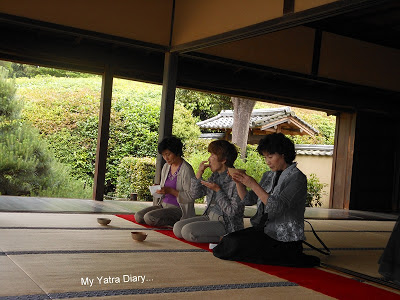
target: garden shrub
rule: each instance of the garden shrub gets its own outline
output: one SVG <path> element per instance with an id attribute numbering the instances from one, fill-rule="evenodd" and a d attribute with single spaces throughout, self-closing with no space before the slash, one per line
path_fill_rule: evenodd
<path id="1" fill-rule="evenodd" d="M 129 198 L 131 193 L 137 193 L 139 201 L 152 201 L 152 197 L 148 187 L 154 184 L 155 171 L 156 163 L 156 159 L 147 157 L 140 158 L 134 157 L 124 157 L 121 161 L 119 165 L 119 175 L 117 179 L 116 191 L 115 193 L 117 197 L 124 197 Z"/>
<path id="2" fill-rule="evenodd" d="M 187 158 L 198 152 L 201 153 L 207 153 L 208 146 L 211 141 L 212 140 L 207 139 L 193 138 L 182 141 L 184 145 L 183 152 L 183 156 Z"/>
<path id="3" fill-rule="evenodd" d="M 247 157 L 245 161 L 239 158 L 240 154 L 238 154 L 238 158 L 234 164 L 235 168 L 241 169 L 245 169 L 247 174 L 255 178 L 257 182 L 261 179 L 263 173 L 270 169 L 268 167 L 265 163 L 263 157 L 260 156 L 256 150 L 257 146 L 255 145 L 247 145 Z M 207 150 L 209 144 L 213 140 L 203 140 L 199 139 L 196 141 L 191 141 L 186 147 L 185 156 L 187 160 L 192 166 L 195 172 L 196 173 L 201 162 L 209 159 L 210 154 Z M 207 179 L 211 174 L 211 170 L 207 168 L 202 178 Z"/>
<path id="4" fill-rule="evenodd" d="M 89 75 L 89 78 L 57 78 L 49 76 L 37 76 L 33 78 L 17 78 L 15 81 L 18 86 L 17 94 L 23 99 L 26 104 L 22 113 L 22 118 L 16 123 L 28 122 L 38 128 L 42 138 L 52 146 L 56 159 L 69 166 L 69 173 L 78 180 L 73 183 L 67 179 L 66 186 L 73 185 L 85 195 L 89 195 L 93 181 L 98 125 L 98 110 L 101 86 L 101 77 Z M 157 85 L 151 85 L 116 78 L 114 82 L 108 151 L 106 180 L 107 184 L 106 192 L 114 193 L 128 198 L 131 192 L 138 192 L 140 200 L 151 199 L 147 186 L 154 183 L 154 166 L 147 179 L 137 179 L 130 173 L 122 174 L 126 161 L 134 157 L 156 157 L 158 137 L 160 103 L 162 87 Z M 222 109 L 230 108 L 230 98 L 195 92 L 178 90 L 174 116 L 173 133 L 182 139 L 184 146 L 184 157 L 193 167 L 196 172 L 201 161 L 209 159 L 207 148 L 211 140 L 198 139 L 200 132 L 195 122 L 200 118 L 209 117 L 216 114 Z M 246 169 L 247 173 L 259 181 L 262 175 L 268 168 L 263 159 L 256 151 L 256 145 L 249 145 L 247 149 L 247 160 L 236 159 L 235 167 Z M 313 138 L 314 142 L 333 142 L 334 130 L 334 117 L 327 119 L 317 115 L 312 115 L 305 120 L 320 130 L 319 140 Z M 64 76 L 75 77 L 74 74 L 67 74 L 63 71 L 22 69 L 14 69 L 14 71 L 35 71 L 32 76 L 39 74 L 51 74 L 55 76 Z M 322 191 L 312 177 L 310 177 L 310 196 L 318 206 L 318 194 Z M 0 87 L 0 112 L 11 113 L 1 96 L 1 92 L 13 87 L 8 85 Z M 14 127 L 15 121 L 0 121 L 3 129 Z M 48 187 L 47 192 L 43 189 L 35 190 L 35 193 L 51 193 L 57 189 Z M 207 169 L 203 177 L 208 178 L 212 173 Z M 58 166 L 53 166 L 49 170 L 59 170 Z M 15 109 L 13 115 L 19 114 L 20 109 Z M 7 157 L 2 151 L 3 160 Z M 141 185 L 145 180 L 149 182 Z M 30 170 L 27 164 L 26 170 Z M 138 187 L 137 191 L 132 189 Z M 317 121 L 320 126 L 316 126 Z"/>
<path id="5" fill-rule="evenodd" d="M 248 145 L 247 148 L 247 156 L 245 161 L 241 159 L 240 158 L 240 154 L 239 152 L 238 158 L 235 162 L 234 166 L 238 169 L 245 169 L 247 174 L 251 176 L 258 182 L 260 181 L 262 176 L 265 172 L 269 170 L 269 168 L 266 164 L 264 158 L 260 155 L 259 154 L 257 150 L 257 145 Z"/>
<path id="6" fill-rule="evenodd" d="M 20 127 L 8 132 L 1 132 L 0 141 L 0 193 L 4 195 L 17 195 L 38 196 L 89 199 L 92 197 L 92 189 L 91 185 L 86 185 L 83 181 L 73 179 L 70 174 L 70 169 L 67 165 L 57 162 L 44 140 L 41 139 L 39 134 L 35 128 L 29 127 L 22 123 Z"/>
<path id="7" fill-rule="evenodd" d="M 38 195 L 55 196 L 60 197 L 61 189 L 65 191 L 61 194 L 65 196 L 70 195 L 75 195 L 79 198 L 83 198 L 85 189 L 83 186 L 77 186 L 75 182 L 70 179 L 69 169 L 56 161 L 52 152 L 48 149 L 48 145 L 39 133 L 39 131 L 28 122 L 20 118 L 20 112 L 22 108 L 22 104 L 15 96 L 16 89 L 14 81 L 6 78 L 5 72 L 0 68 L 0 167 L 0 194 L 11 195 L 27 195 L 31 196 Z M 90 186 L 86 191 L 91 190 Z"/>
<path id="8" fill-rule="evenodd" d="M 321 183 L 320 182 L 316 175 L 316 174 L 313 173 L 308 176 L 307 183 L 307 191 L 306 206 L 309 207 L 320 207 L 322 204 L 321 199 L 324 194 L 323 188 L 327 186 L 327 184 Z"/>
<path id="9" fill-rule="evenodd" d="M 17 93 L 26 103 L 22 116 L 24 120 L 30 121 L 40 131 L 42 136 L 51 146 L 58 161 L 69 165 L 73 176 L 89 185 L 93 183 L 97 136 L 98 132 L 98 112 L 101 84 L 101 78 L 97 76 L 88 78 L 58 78 L 48 76 L 44 77 L 22 78 L 15 79 L 19 87 Z M 118 170 L 121 159 L 128 156 L 141 157 L 157 157 L 158 133 L 160 114 L 161 87 L 127 80 L 115 79 L 113 86 L 113 94 L 110 127 L 110 136 L 108 142 L 108 155 L 106 165 L 106 193 L 113 193 L 117 184 Z M 176 104 L 174 116 L 173 133 L 184 141 L 199 137 L 200 131 L 196 124 L 198 120 L 192 116 L 190 111 L 180 104 Z"/>
<path id="10" fill-rule="evenodd" d="M 39 189 L 42 183 L 42 176 L 47 176 L 49 172 L 49 156 L 46 147 L 42 142 L 38 140 L 38 135 L 35 135 L 33 130 L 22 125 L 7 132 L 2 131 L 0 138 L 0 193 L 4 195 L 29 195 L 34 191 Z"/>
<path id="11" fill-rule="evenodd" d="M 261 178 L 263 173 L 268 170 L 268 168 L 263 159 L 256 150 L 256 146 L 250 144 L 247 148 L 247 158 L 245 162 L 239 158 L 235 161 L 234 166 L 240 169 L 246 169 L 246 173 L 255 178 L 258 182 Z M 184 154 L 187 161 L 191 164 L 193 168 L 195 173 L 197 173 L 199 165 L 202 161 L 207 161 L 210 155 L 211 154 L 207 151 L 209 143 L 213 140 L 198 139 L 196 140 L 187 141 Z M 212 173 L 208 167 L 203 174 L 203 178 L 206 180 L 210 177 Z M 196 199 L 196 203 L 203 203 L 203 199 Z M 238 157 L 241 155 L 239 153 Z"/>
<path id="12" fill-rule="evenodd" d="M 92 199 L 93 193 L 93 185 L 88 183 L 83 180 L 74 178 L 71 175 L 71 168 L 64 164 L 54 161 L 51 166 L 52 168 L 50 176 L 43 177 L 42 179 L 43 185 L 36 191 L 32 192 L 32 196 L 51 197 L 63 198 L 84 199 Z"/>
<path id="13" fill-rule="evenodd" d="M 194 139 L 198 139 L 201 134 L 200 128 L 195 124 L 199 120 L 192 116 L 191 112 L 182 105 L 176 104 L 174 111 L 174 119 L 172 131 L 175 136 L 181 139 L 184 144 L 186 140 Z"/>

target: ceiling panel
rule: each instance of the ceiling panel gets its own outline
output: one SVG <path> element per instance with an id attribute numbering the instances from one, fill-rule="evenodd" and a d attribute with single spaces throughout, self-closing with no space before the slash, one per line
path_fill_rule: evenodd
<path id="1" fill-rule="evenodd" d="M 248 39 L 238 41 L 204 49 L 198 52 L 225 58 L 265 66 L 307 74 L 311 73 L 312 60 L 313 56 L 314 30 L 307 27 L 300 26 Z"/>
<path id="2" fill-rule="evenodd" d="M 400 77 L 400 50 L 381 46 L 329 33 L 324 33 L 322 40 L 320 66 L 318 75 L 322 77 L 368 86 L 390 90 L 400 91 L 399 79 Z"/>
<path id="3" fill-rule="evenodd" d="M 283 15 L 283 6 L 284 0 L 254 0 L 243 2 L 243 0 L 204 0 L 198 1 L 176 0 L 175 8 L 174 25 L 172 44 L 174 46 L 220 34 L 273 19 Z"/>

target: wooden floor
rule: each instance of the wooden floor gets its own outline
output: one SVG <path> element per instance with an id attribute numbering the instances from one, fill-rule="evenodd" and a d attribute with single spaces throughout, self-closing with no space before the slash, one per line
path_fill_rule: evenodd
<path id="1" fill-rule="evenodd" d="M 292 274 L 298 270 L 282 272 L 265 272 L 239 263 L 219 260 L 207 251 L 175 239 L 156 230 L 146 228 L 118 217 L 114 214 L 131 214 L 150 203 L 114 201 L 99 202 L 90 200 L 37 198 L 0 196 L 0 299 L 55 299 L 88 297 L 96 299 L 206 299 L 210 298 L 229 299 L 289 299 L 314 299 L 345 298 L 346 293 L 342 285 L 335 287 L 334 292 L 302 283 L 307 282 L 307 272 L 301 273 L 301 283 L 284 274 Z M 306 247 L 304 252 L 321 257 L 322 267 L 316 269 L 323 274 L 335 274 L 355 285 L 354 292 L 369 287 L 368 294 L 371 299 L 400 299 L 399 287 L 392 284 L 382 284 L 378 270 L 378 260 L 389 238 L 397 216 L 388 214 L 316 209 L 307 209 L 306 215 L 320 237 L 332 251 L 331 256 L 324 256 Z M 135 229 L 148 233 L 148 237 L 144 243 L 134 242 L 129 235 Z M 308 242 L 321 248 L 307 223 L 305 229 Z M 109 226 L 100 226 L 95 219 L 101 215 L 108 217 L 112 220 Z M 198 204 L 196 212 L 201 213 L 203 206 Z M 245 217 L 245 224 L 249 227 L 249 219 Z M 325 279 L 323 275 L 319 280 L 323 283 Z M 246 212 L 251 215 L 253 207 Z"/>
<path id="2" fill-rule="evenodd" d="M 84 213 L 107 214 L 131 214 L 145 207 L 152 205 L 152 202 L 128 201 L 122 201 L 108 200 L 100 201 L 76 199 L 58 198 L 32 197 L 4 196 L 0 196 L 0 212 L 29 212 L 52 213 Z M 311 219 L 334 220 L 375 220 L 384 221 L 397 220 L 398 215 L 384 213 L 349 210 L 318 208 L 306 208 L 305 219 Z M 245 212 L 245 217 L 251 217 L 256 211 L 256 206 L 251 207 L 246 207 Z M 197 215 L 201 215 L 204 210 L 204 204 L 196 204 L 195 206 Z"/>

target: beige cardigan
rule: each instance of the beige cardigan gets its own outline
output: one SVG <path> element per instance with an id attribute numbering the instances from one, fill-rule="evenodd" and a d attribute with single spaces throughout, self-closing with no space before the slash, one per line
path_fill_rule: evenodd
<path id="1" fill-rule="evenodd" d="M 177 180 L 176 189 L 179 193 L 177 199 L 182 211 L 182 216 L 181 220 L 193 217 L 195 216 L 194 201 L 194 197 L 193 199 L 190 192 L 191 184 L 191 178 L 195 176 L 194 171 L 191 165 L 184 160 L 183 161 L 177 176 Z M 161 180 L 160 184 L 162 188 L 165 183 L 168 174 L 170 170 L 170 166 L 166 162 L 162 168 L 161 175 Z"/>

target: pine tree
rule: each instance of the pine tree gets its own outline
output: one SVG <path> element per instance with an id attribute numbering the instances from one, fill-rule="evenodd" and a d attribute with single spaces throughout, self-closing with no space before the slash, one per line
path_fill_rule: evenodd
<path id="1" fill-rule="evenodd" d="M 41 140 L 37 130 L 25 123 L 20 118 L 20 114 L 22 107 L 21 103 L 16 99 L 15 94 L 16 90 L 14 81 L 7 78 L 7 72 L 4 68 L 0 67 L 0 168 L 0 194 L 7 195 L 30 195 L 46 187 L 46 181 L 51 172 L 51 167 L 53 159 L 47 148 L 46 144 Z"/>

